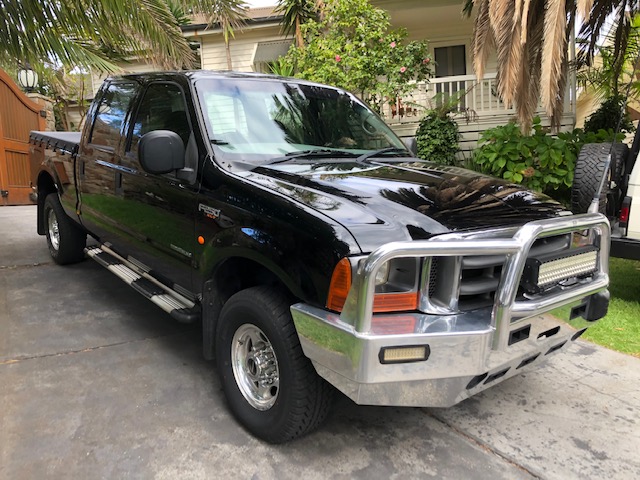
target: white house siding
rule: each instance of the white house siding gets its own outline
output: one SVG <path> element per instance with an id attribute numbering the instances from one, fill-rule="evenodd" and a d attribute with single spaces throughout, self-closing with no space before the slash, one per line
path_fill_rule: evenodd
<path id="1" fill-rule="evenodd" d="M 259 43 L 282 40 L 285 38 L 280 32 L 280 25 L 270 25 L 263 27 L 256 26 L 248 30 L 236 32 L 236 39 L 231 39 L 230 46 L 233 70 L 237 71 L 248 72 L 256 71 L 256 67 L 253 62 L 256 49 Z M 222 34 L 214 31 L 212 32 L 200 33 L 202 69 L 214 70 L 228 70 L 227 65 L 225 47 Z"/>

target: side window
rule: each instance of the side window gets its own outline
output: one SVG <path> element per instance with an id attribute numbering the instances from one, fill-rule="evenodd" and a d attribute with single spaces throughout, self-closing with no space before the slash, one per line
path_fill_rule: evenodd
<path id="1" fill-rule="evenodd" d="M 184 95 L 182 91 L 177 85 L 168 83 L 156 83 L 149 86 L 144 94 L 134 120 L 129 150 L 132 154 L 137 155 L 139 139 L 145 134 L 155 130 L 169 130 L 175 132 L 181 137 L 186 149 L 190 138 L 191 132 Z"/>
<path id="2" fill-rule="evenodd" d="M 96 113 L 91 135 L 90 143 L 116 148 L 120 138 L 120 130 L 131 103 L 136 91 L 136 84 L 132 83 L 113 83 L 108 86 L 101 100 Z"/>

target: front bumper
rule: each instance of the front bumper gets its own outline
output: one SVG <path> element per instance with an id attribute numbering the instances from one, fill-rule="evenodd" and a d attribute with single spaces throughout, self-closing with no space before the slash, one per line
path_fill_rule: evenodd
<path id="1" fill-rule="evenodd" d="M 609 224 L 604 216 L 596 213 L 527 223 L 508 238 L 463 238 L 440 241 L 399 242 L 385 245 L 367 257 L 360 265 L 342 315 L 304 304 L 292 305 L 292 314 L 304 353 L 312 362 L 318 374 L 359 404 L 435 407 L 447 407 L 540 363 L 549 355 L 568 347 L 585 329 L 576 331 L 571 325 L 575 317 L 593 312 L 606 312 L 608 293 Z M 507 254 L 493 307 L 454 314 L 440 315 L 422 313 L 372 314 L 375 276 L 378 268 L 392 257 L 464 256 Z M 517 289 L 530 248 L 537 238 L 589 229 L 600 248 L 598 271 L 592 276 L 567 287 L 558 287 L 536 298 L 516 299 Z M 380 358 L 382 348 L 427 345 L 430 353 L 426 360 L 412 363 L 382 364 Z"/>

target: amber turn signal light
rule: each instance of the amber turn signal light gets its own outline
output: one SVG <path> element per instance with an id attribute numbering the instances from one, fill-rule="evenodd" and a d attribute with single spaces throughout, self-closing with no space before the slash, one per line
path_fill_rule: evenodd
<path id="1" fill-rule="evenodd" d="M 352 282 L 351 265 L 347 258 L 342 258 L 335 268 L 332 276 L 327 301 L 327 307 L 331 310 L 341 312 L 346 300 Z"/>

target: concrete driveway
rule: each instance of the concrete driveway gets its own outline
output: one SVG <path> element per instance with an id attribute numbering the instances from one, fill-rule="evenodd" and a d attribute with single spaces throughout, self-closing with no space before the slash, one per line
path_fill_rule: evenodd
<path id="1" fill-rule="evenodd" d="M 543 479 L 632 478 L 640 477 L 640 360 L 579 341 L 567 353 L 551 358 L 544 369 L 514 378 L 450 409 L 360 407 L 343 398 L 338 399 L 332 416 L 321 430 L 288 445 L 273 446 L 257 441 L 236 424 L 227 411 L 214 366 L 201 358 L 198 327 L 180 325 L 101 267 L 88 260 L 75 266 L 60 267 L 50 262 L 45 239 L 35 234 L 35 207 L 1 207 L 0 212 L 0 478 L 250 478 L 261 479 L 360 478 Z"/>

